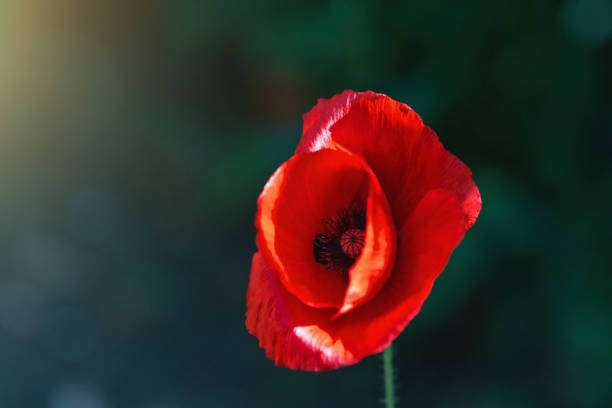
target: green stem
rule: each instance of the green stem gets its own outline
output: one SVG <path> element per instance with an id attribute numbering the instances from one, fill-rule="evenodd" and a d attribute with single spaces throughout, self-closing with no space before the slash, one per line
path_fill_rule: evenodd
<path id="1" fill-rule="evenodd" d="M 383 352 L 383 365 L 384 377 L 385 399 L 386 408 L 394 408 L 395 406 L 394 377 L 393 379 L 393 356 L 392 345 L 390 344 Z"/>

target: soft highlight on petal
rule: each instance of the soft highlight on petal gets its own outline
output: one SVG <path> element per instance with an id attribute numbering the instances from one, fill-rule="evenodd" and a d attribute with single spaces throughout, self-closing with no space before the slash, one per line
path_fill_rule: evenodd
<path id="1" fill-rule="evenodd" d="M 253 256 L 247 300 L 246 326 L 249 332 L 259 339 L 259 344 L 266 352 L 266 356 L 274 361 L 277 365 L 300 370 L 316 371 L 336 368 L 356 362 L 355 358 L 347 352 L 339 341 L 335 342 L 324 332 L 320 332 L 313 322 L 331 319 L 333 312 L 329 310 L 312 308 L 305 305 L 287 291 L 280 281 L 277 275 L 266 262 L 262 254 L 258 252 Z"/>
<path id="2" fill-rule="evenodd" d="M 350 90 L 343 91 L 343 93 L 336 95 L 329 100 L 320 98 L 314 108 L 303 116 L 303 135 L 302 140 L 298 146 L 296 153 L 304 153 L 310 151 L 314 151 L 329 147 L 331 140 L 329 128 L 348 111 L 353 100 L 360 95 Z"/>

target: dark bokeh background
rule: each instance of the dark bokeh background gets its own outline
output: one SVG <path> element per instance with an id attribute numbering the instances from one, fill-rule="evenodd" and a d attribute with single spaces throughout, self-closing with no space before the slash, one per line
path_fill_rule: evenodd
<path id="1" fill-rule="evenodd" d="M 337 1 L 272 2 L 179 0 L 171 1 L 0 1 L 0 406 L 21 408 L 374 407 L 383 395 L 378 355 L 350 367 L 327 373 L 303 373 L 274 367 L 244 328 L 245 296 L 255 233 L 253 222 L 257 196 L 272 171 L 292 154 L 301 134 L 301 117 L 316 101 L 347 89 L 379 91 L 412 106 L 438 133 L 446 147 L 471 166 L 483 198 L 482 215 L 452 257 L 420 314 L 396 341 L 400 407 L 612 407 L 612 290 L 610 238 L 612 195 L 612 4 L 611 0 L 521 1 L 406 1 L 401 3 Z"/>

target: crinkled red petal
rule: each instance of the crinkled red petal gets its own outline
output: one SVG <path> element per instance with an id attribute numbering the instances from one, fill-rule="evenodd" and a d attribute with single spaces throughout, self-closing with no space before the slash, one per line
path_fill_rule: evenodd
<path id="1" fill-rule="evenodd" d="M 304 339 L 298 336 L 301 327 L 308 327 L 312 322 L 330 320 L 334 312 L 332 309 L 319 309 L 306 306 L 297 298 L 287 291 L 283 284 L 279 281 L 278 275 L 267 263 L 262 254 L 258 252 L 253 256 L 247 298 L 246 326 L 250 333 L 258 338 L 260 346 L 266 350 L 266 355 L 278 365 L 294 369 L 299 369 L 315 371 L 334 368 L 355 362 L 354 358 L 345 351 L 341 344 L 326 339 L 321 345 L 317 345 L 315 335 L 310 339 Z"/>
<path id="2" fill-rule="evenodd" d="M 416 315 L 429 292 L 435 279 L 443 269 L 452 251 L 460 241 L 466 229 L 466 216 L 456 194 L 450 190 L 437 189 L 427 193 L 410 214 L 398 234 L 397 261 L 393 272 L 377 296 L 361 306 L 334 319 L 334 311 L 330 309 L 318 309 L 307 306 L 285 289 L 275 272 L 260 253 L 255 254 L 252 265 L 251 278 L 247 295 L 247 314 L 246 325 L 249 331 L 258 338 L 268 357 L 280 365 L 295 369 L 310 370 L 326 370 L 354 363 L 368 355 L 382 351 L 403 329 L 408 322 Z"/>
<path id="3" fill-rule="evenodd" d="M 375 176 L 360 157 L 338 150 L 323 149 L 318 151 L 294 156 L 280 167 L 267 183 L 259 199 L 259 208 L 256 218 L 258 247 L 287 290 L 307 305 L 318 308 L 331 308 L 349 310 L 374 295 L 391 271 L 395 250 L 395 230 L 389 207 L 382 189 Z M 367 214 L 366 236 L 363 252 L 349 272 L 349 279 L 340 272 L 329 270 L 314 260 L 313 243 L 316 235 L 324 231 L 325 227 L 322 221 L 332 219 L 342 210 L 347 208 L 357 198 L 367 203 Z"/>
<path id="4" fill-rule="evenodd" d="M 481 208 L 481 199 L 468 167 L 444 148 L 433 131 L 422 123 L 421 119 L 411 108 L 384 95 L 371 92 L 359 92 L 347 91 L 328 100 L 320 100 L 315 108 L 304 116 L 304 132 L 296 152 L 301 153 L 326 148 L 333 148 L 335 142 L 362 156 L 377 176 L 389 201 L 397 226 L 401 226 L 417 204 L 429 190 L 440 188 L 450 189 L 456 193 L 465 213 L 468 229 L 473 224 Z"/>

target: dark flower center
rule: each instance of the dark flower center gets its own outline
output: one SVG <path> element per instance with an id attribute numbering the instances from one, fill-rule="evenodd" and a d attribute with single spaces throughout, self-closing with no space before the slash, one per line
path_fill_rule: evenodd
<path id="1" fill-rule="evenodd" d="M 340 211 L 335 218 L 326 220 L 322 220 L 324 227 L 324 231 L 316 235 L 313 242 L 313 251 L 316 262 L 325 265 L 329 270 L 341 272 L 347 274 L 350 268 L 361 253 L 363 249 L 365 238 L 365 229 L 366 221 L 364 205 L 356 201 L 347 208 Z"/>

